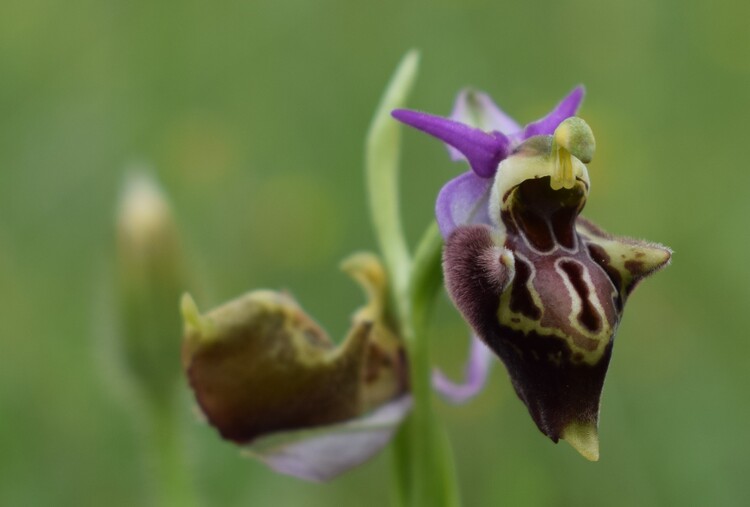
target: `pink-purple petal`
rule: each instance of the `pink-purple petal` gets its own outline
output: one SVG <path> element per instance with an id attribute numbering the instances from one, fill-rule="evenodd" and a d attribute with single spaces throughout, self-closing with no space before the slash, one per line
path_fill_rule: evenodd
<path id="1" fill-rule="evenodd" d="M 486 132 L 496 131 L 509 136 L 521 131 L 522 127 L 496 105 L 486 93 L 469 89 L 464 89 L 457 96 L 450 119 L 482 130 Z M 465 157 L 455 147 L 445 144 L 453 161 L 465 160 Z"/>
<path id="2" fill-rule="evenodd" d="M 538 135 L 552 135 L 561 122 L 570 117 L 575 115 L 583 99 L 585 90 L 583 86 L 579 85 L 570 92 L 549 114 L 537 121 L 530 123 L 524 128 L 523 135 L 523 140 Z"/>
<path id="3" fill-rule="evenodd" d="M 495 104 L 488 94 L 470 89 L 464 89 L 458 94 L 450 119 L 487 131 L 497 131 L 509 136 L 522 130 L 521 126 Z"/>
<path id="4" fill-rule="evenodd" d="M 480 392 L 486 383 L 490 369 L 494 359 L 491 350 L 476 336 L 472 334 L 468 361 L 465 367 L 464 380 L 460 383 L 452 381 L 439 369 L 434 370 L 432 378 L 433 387 L 438 392 L 448 401 L 455 404 L 465 403 Z"/>
<path id="5" fill-rule="evenodd" d="M 467 171 L 445 184 L 440 191 L 436 203 L 436 218 L 442 235 L 446 239 L 457 226 L 475 223 L 491 224 L 488 212 L 488 204 L 493 178 L 481 178 L 471 171 Z"/>
<path id="6" fill-rule="evenodd" d="M 284 432 L 267 436 L 257 440 L 246 448 L 247 453 L 257 458 L 277 472 L 313 482 L 323 482 L 328 481 L 374 457 L 391 439 L 412 406 L 412 396 L 404 395 L 384 405 L 366 416 L 343 423 L 313 429 Z"/>
<path id="7" fill-rule="evenodd" d="M 500 161 L 506 157 L 510 148 L 510 142 L 506 136 L 499 132 L 488 133 L 476 128 L 445 118 L 416 111 L 399 109 L 392 112 L 393 117 L 402 122 L 437 138 L 455 148 L 464 155 L 475 173 L 479 176 L 487 178 L 494 176 Z"/>

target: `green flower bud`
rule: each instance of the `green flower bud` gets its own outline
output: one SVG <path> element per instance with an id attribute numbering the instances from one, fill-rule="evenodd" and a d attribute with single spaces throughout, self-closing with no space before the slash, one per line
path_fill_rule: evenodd
<path id="1" fill-rule="evenodd" d="M 184 289 L 183 265 L 177 231 L 169 205 L 155 181 L 146 174 L 131 174 L 125 185 L 117 216 L 117 277 L 120 347 L 127 372 L 143 396 L 159 406 L 170 403 L 179 379 L 180 365 L 175 353 L 180 347 L 179 336 L 180 320 L 174 309 L 174 303 Z"/>

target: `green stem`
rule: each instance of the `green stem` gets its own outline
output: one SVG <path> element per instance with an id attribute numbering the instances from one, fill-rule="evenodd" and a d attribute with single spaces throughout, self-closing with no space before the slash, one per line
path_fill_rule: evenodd
<path id="1" fill-rule="evenodd" d="M 441 286 L 441 259 L 442 239 L 435 223 L 428 229 L 412 262 L 403 232 L 398 199 L 398 183 L 400 156 L 400 127 L 391 117 L 391 111 L 404 106 L 415 79 L 418 63 L 418 53 L 412 50 L 403 58 L 389 84 L 373 119 L 366 141 L 365 170 L 371 215 L 377 240 L 389 277 L 392 307 L 395 311 L 395 323 L 409 351 L 411 385 L 414 401 L 413 412 L 395 438 L 393 449 L 397 505 L 415 507 L 451 507 L 459 505 L 453 462 L 446 436 L 442 427 L 434 415 L 429 348 L 428 323 L 435 297 Z"/>
<path id="2" fill-rule="evenodd" d="M 410 500 L 412 488 L 412 458 L 411 437 L 412 433 L 411 426 L 411 419 L 407 419 L 397 433 L 391 445 L 392 459 L 392 467 L 393 481 L 395 485 L 393 500 L 393 504 L 397 507 L 406 507 L 410 505 Z"/>
<path id="3" fill-rule="evenodd" d="M 419 245 L 414 259 L 410 284 L 410 316 L 407 336 L 409 349 L 411 386 L 414 397 L 414 409 L 409 422 L 410 428 L 412 471 L 412 505 L 446 507 L 460 505 L 452 457 L 444 429 L 434 414 L 428 326 L 436 295 L 442 286 L 441 254 L 443 241 L 437 226 L 434 222 L 428 229 Z"/>
<path id="4" fill-rule="evenodd" d="M 198 505 L 195 496 L 182 451 L 183 447 L 176 418 L 172 412 L 165 408 L 150 410 L 147 445 L 151 460 L 150 475 L 153 501 L 155 506 L 177 506 L 192 507 Z"/>

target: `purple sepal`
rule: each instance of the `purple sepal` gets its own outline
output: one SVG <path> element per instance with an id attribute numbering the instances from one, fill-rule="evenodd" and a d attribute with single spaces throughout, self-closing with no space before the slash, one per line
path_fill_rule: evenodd
<path id="1" fill-rule="evenodd" d="M 561 122 L 570 117 L 575 115 L 582 101 L 585 90 L 583 86 L 579 85 L 570 92 L 549 114 L 542 118 L 525 126 L 523 133 L 523 139 L 527 139 L 534 136 L 543 135 L 552 135 Z"/>
<path id="2" fill-rule="evenodd" d="M 328 481 L 374 457 L 391 439 L 412 406 L 412 396 L 406 394 L 384 405 L 367 415 L 344 423 L 305 430 L 291 431 L 274 434 L 258 439 L 246 448 L 247 453 L 263 462 L 277 472 L 313 482 L 323 482 Z"/>
<path id="3" fill-rule="evenodd" d="M 469 89 L 464 89 L 458 94 L 450 119 L 482 130 L 486 132 L 493 131 L 501 132 L 507 136 L 510 136 L 521 131 L 522 127 L 496 105 L 486 93 Z M 450 156 L 455 161 L 463 160 L 464 156 L 457 150 L 451 146 L 447 145 Z"/>
<path id="4" fill-rule="evenodd" d="M 397 109 L 392 112 L 393 118 L 435 137 L 452 146 L 464 155 L 475 173 L 479 176 L 487 178 L 494 176 L 498 165 L 509 153 L 510 141 L 503 133 L 495 132 L 487 133 L 479 129 L 445 118 L 416 111 Z"/>
<path id="5" fill-rule="evenodd" d="M 465 368 L 463 384 L 451 381 L 440 369 L 435 369 L 432 376 L 432 382 L 434 389 L 438 392 L 448 401 L 455 404 L 465 403 L 479 393 L 485 385 L 493 360 L 493 353 L 476 335 L 472 335 L 468 361 Z"/>
<path id="6" fill-rule="evenodd" d="M 490 178 L 481 178 L 472 171 L 468 171 L 451 180 L 442 187 L 436 202 L 436 217 L 442 235 L 446 239 L 457 226 L 475 223 L 490 223 L 488 212 L 488 203 L 492 184 L 494 180 Z"/>

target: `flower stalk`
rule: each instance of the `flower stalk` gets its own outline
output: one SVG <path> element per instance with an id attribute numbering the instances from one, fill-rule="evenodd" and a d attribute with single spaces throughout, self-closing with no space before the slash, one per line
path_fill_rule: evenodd
<path id="1" fill-rule="evenodd" d="M 174 505 L 189 507 L 200 505 L 196 497 L 192 482 L 192 478 L 186 465 L 185 455 L 177 418 L 173 411 L 163 411 L 153 410 L 149 415 L 147 422 L 149 426 L 145 441 L 150 452 L 151 467 L 150 472 L 154 504 L 159 506 Z"/>
<path id="2" fill-rule="evenodd" d="M 160 187 L 146 171 L 130 174 L 124 189 L 117 216 L 117 270 L 118 336 L 116 365 L 122 368 L 122 378 L 126 380 L 129 397 L 122 400 L 129 403 L 143 435 L 153 505 L 179 505 L 189 507 L 197 504 L 188 470 L 186 469 L 180 437 L 179 418 L 175 410 L 180 374 L 180 363 L 174 352 L 179 343 L 173 335 L 179 327 L 179 318 L 173 310 L 175 301 L 187 280 L 178 232 L 169 202 Z"/>
<path id="3" fill-rule="evenodd" d="M 412 260 L 405 240 L 399 212 L 398 187 L 400 144 L 400 128 L 389 116 L 392 110 L 403 106 L 416 78 L 418 63 L 418 52 L 410 51 L 402 60 L 389 84 L 373 119 L 366 141 L 365 168 L 371 215 L 377 240 L 389 274 L 392 303 L 396 310 L 397 324 L 406 343 L 410 365 L 410 381 L 414 403 L 413 411 L 394 443 L 394 467 L 396 478 L 398 504 L 413 506 L 454 506 L 459 504 L 451 454 L 442 428 L 434 416 L 429 349 L 428 324 L 435 297 L 442 284 L 441 265 L 442 238 L 435 223 L 428 228 Z"/>
<path id="4" fill-rule="evenodd" d="M 412 505 L 456 506 L 460 504 L 451 451 L 443 428 L 434 415 L 432 387 L 432 370 L 429 343 L 429 322 L 436 296 L 442 286 L 441 256 L 443 243 L 437 224 L 433 223 L 426 231 L 417 249 L 414 260 L 410 288 L 410 315 L 407 336 L 411 360 L 411 382 L 414 399 L 414 408 L 409 427 L 415 472 L 412 496 Z"/>

